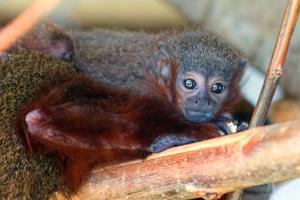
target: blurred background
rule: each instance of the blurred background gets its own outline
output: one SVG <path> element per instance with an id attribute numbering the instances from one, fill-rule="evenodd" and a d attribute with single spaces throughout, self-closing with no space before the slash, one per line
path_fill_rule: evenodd
<path id="1" fill-rule="evenodd" d="M 64 28 L 75 31 L 78 29 L 91 30 L 97 27 L 116 28 L 125 28 L 139 30 L 156 31 L 162 28 L 189 25 L 187 24 L 197 23 L 241 49 L 249 60 L 250 65 L 256 67 L 247 69 L 242 88 L 243 92 L 252 103 L 255 104 L 263 81 L 263 72 L 267 69 L 280 25 L 286 2 L 286 0 L 253 0 L 249 1 L 231 0 L 223 0 L 221 1 L 213 0 L 128 0 L 61 0 L 60 4 L 51 13 L 48 17 Z M 285 66 L 285 70 L 280 84 L 281 88 L 278 92 L 271 109 L 270 114 L 270 118 L 274 123 L 300 118 L 300 21 L 298 21 L 289 50 Z M 13 18 L 30 4 L 31 0 L 0 0 L 0 24 L 3 25 Z M 296 188 L 300 189 L 300 180 L 295 180 L 285 184 L 277 184 L 276 192 L 272 195 L 272 200 L 295 200 L 300 198 L 300 192 Z"/>

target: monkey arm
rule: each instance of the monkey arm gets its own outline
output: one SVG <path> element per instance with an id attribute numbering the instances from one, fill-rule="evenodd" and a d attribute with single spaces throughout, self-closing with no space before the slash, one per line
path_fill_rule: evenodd
<path id="1" fill-rule="evenodd" d="M 28 131 L 30 135 L 28 136 L 30 137 L 34 137 L 36 141 L 40 142 L 47 146 L 50 149 L 63 151 L 68 148 L 77 148 L 87 150 L 91 150 L 94 148 L 86 142 L 75 136 L 59 130 L 52 126 L 47 122 L 48 120 L 47 118 L 41 110 L 32 110 L 26 115 L 25 119 L 27 126 Z"/>
<path id="2" fill-rule="evenodd" d="M 110 198 L 121 199 L 125 198 L 134 199 L 148 198 L 159 199 L 167 198 L 171 199 L 182 198 L 192 198 L 203 197 L 209 199 L 220 196 L 225 193 L 232 191 L 236 189 L 294 178 L 300 176 L 299 165 L 300 167 L 300 148 L 299 144 L 300 140 L 300 120 L 287 123 L 256 128 L 239 133 L 196 143 L 184 146 L 177 147 L 158 154 L 154 155 L 143 161 L 130 162 L 119 165 L 102 168 L 102 167 L 94 169 L 86 183 L 78 192 L 74 199 L 105 199 Z"/>

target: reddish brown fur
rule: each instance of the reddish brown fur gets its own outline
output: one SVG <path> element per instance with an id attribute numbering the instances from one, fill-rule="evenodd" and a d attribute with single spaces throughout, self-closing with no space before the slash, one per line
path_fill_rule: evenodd
<path id="1" fill-rule="evenodd" d="M 193 125 L 186 122 L 174 103 L 176 99 L 174 79 L 176 76 L 176 69 L 173 62 L 171 71 L 172 73 L 170 80 L 167 84 L 158 84 L 155 79 L 148 75 L 149 87 L 152 93 L 146 96 L 134 94 L 128 91 L 118 90 L 105 87 L 94 82 L 85 77 L 80 76 L 69 78 L 64 77 L 59 81 L 54 81 L 41 89 L 37 93 L 36 98 L 23 109 L 18 117 L 18 124 L 20 128 L 20 135 L 31 152 L 58 152 L 64 172 L 66 183 L 73 192 L 79 187 L 91 168 L 95 163 L 99 163 L 103 165 L 125 161 L 138 158 L 143 158 L 151 153 L 148 148 L 156 137 L 170 134 L 192 138 L 196 140 L 203 140 L 218 136 L 218 132 L 214 125 L 210 124 Z M 43 117 L 37 120 L 39 129 L 34 133 L 29 132 L 28 125 L 25 121 L 27 114 L 34 110 L 39 111 Z M 52 136 L 47 130 L 51 130 L 55 132 Z M 166 94 L 171 94 L 172 98 L 166 96 Z"/>

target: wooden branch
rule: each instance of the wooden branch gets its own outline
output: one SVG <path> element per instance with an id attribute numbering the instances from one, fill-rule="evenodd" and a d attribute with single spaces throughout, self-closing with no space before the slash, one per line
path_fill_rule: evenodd
<path id="1" fill-rule="evenodd" d="M 258 101 L 252 116 L 249 127 L 250 128 L 262 125 L 264 124 L 272 101 L 273 96 L 275 92 L 276 88 L 283 73 L 283 66 L 287 53 L 291 38 L 299 15 L 300 5 L 300 0 L 288 0 L 282 22 L 276 42 L 276 43 L 268 70 L 266 74 L 265 80 L 262 88 L 260 94 Z M 227 200 L 240 200 L 242 196 L 243 192 L 240 190 L 238 190 L 228 196 Z"/>
<path id="2" fill-rule="evenodd" d="M 59 1 L 60 0 L 34 0 L 29 7 L 18 16 L 4 28 L 0 31 L 0 54 L 2 53 L 7 49 L 18 39 L 33 27 L 37 22 L 40 19 L 47 14 L 52 9 L 56 6 Z"/>
<path id="3" fill-rule="evenodd" d="M 122 164 L 116 166 L 96 167 L 91 173 L 86 183 L 73 198 L 82 200 L 89 199 L 188 199 L 202 197 L 206 199 L 216 199 L 226 193 L 234 190 L 252 186 L 294 178 L 300 176 L 300 120 L 281 124 L 256 128 L 240 133 L 183 146 L 172 148 L 159 154 L 154 155 L 141 162 L 141 160 Z"/>

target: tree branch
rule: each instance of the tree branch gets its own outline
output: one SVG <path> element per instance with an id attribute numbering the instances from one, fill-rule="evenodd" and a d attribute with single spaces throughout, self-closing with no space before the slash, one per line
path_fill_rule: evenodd
<path id="1" fill-rule="evenodd" d="M 252 186 L 294 178 L 300 176 L 300 121 L 295 121 L 282 124 L 256 128 L 240 133 L 183 146 L 172 148 L 159 154 L 153 155 L 143 161 L 140 160 L 121 164 L 116 166 L 96 167 L 91 173 L 86 183 L 73 198 L 82 200 L 89 199 L 181 199 L 183 198 L 188 199 L 201 197 L 207 199 L 216 199 L 226 193 L 239 189 Z"/>

